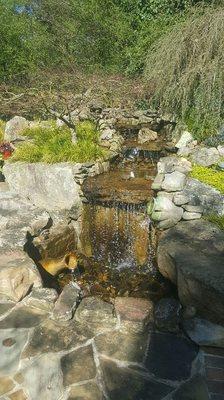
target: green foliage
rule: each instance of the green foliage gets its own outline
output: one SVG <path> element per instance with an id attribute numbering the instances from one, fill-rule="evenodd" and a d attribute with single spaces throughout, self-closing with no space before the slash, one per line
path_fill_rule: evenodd
<path id="1" fill-rule="evenodd" d="M 222 193 L 224 193 L 224 172 L 220 171 L 217 171 L 211 168 L 195 165 L 192 170 L 191 174 L 192 178 L 198 179 L 200 181 L 213 187 Z"/>
<path id="2" fill-rule="evenodd" d="M 209 216 L 205 216 L 204 218 L 213 223 L 217 225 L 220 229 L 224 230 L 224 216 L 212 215 L 207 215 Z"/>
<path id="3" fill-rule="evenodd" d="M 41 127 L 28 129 L 23 132 L 23 135 L 29 138 L 30 142 L 22 144 L 21 146 L 17 148 L 11 159 L 12 161 L 37 162 L 55 163 L 60 162 L 82 162 L 93 161 L 102 158 L 106 155 L 104 150 L 99 146 L 97 138 L 99 136 L 95 126 L 87 121 L 77 125 L 78 136 L 78 140 L 76 144 L 72 144 L 71 139 L 71 131 L 66 127 L 59 128 L 52 124 L 52 126 L 47 128 Z"/>
<path id="4" fill-rule="evenodd" d="M 0 121 L 0 144 L 4 139 L 4 134 L 5 126 L 5 122 L 1 120 Z"/>
<path id="5" fill-rule="evenodd" d="M 152 44 L 165 33 L 181 18 L 191 5 L 198 4 L 199 0 L 77 0 L 65 0 L 61 2 L 57 0 L 30 1 L 26 0 L 0 0 L 0 32 L 1 42 L 0 65 L 0 80 L 9 81 L 28 81 L 36 72 L 47 68 L 74 71 L 79 67 L 86 70 L 95 71 L 99 69 L 116 72 L 123 72 L 127 74 L 138 74 L 142 72 L 145 61 L 145 56 Z M 206 3 L 211 3 L 211 0 L 207 0 Z"/>
<path id="6" fill-rule="evenodd" d="M 186 121 L 194 133 L 196 138 L 201 139 L 216 132 L 217 129 L 221 124 L 224 118 L 224 76 L 223 72 L 224 58 L 224 8 L 212 8 L 208 7 L 207 9 L 199 8 L 183 22 L 174 27 L 172 31 L 155 43 L 152 47 L 149 53 L 145 75 L 146 79 L 156 85 L 156 90 L 153 100 L 153 104 L 162 108 L 170 112 L 175 112 L 181 119 Z"/>

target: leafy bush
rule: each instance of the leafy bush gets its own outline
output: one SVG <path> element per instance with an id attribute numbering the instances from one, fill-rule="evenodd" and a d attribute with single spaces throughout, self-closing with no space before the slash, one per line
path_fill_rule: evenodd
<path id="1" fill-rule="evenodd" d="M 37 162 L 55 163 L 60 162 L 82 162 L 93 161 L 102 158 L 106 155 L 105 151 L 98 145 L 98 133 L 95 126 L 87 121 L 77 125 L 78 139 L 77 143 L 73 144 L 71 140 L 71 131 L 66 127 L 59 128 L 52 124 L 52 126 L 48 128 L 41 127 L 28 129 L 24 131 L 23 135 L 29 138 L 30 142 L 22 144 L 21 146 L 17 148 L 12 158 L 12 161 Z"/>
<path id="2" fill-rule="evenodd" d="M 183 22 L 174 27 L 172 31 L 155 43 L 149 51 L 145 73 L 146 80 L 155 84 L 156 88 L 154 96 L 152 101 L 154 105 L 158 106 L 170 112 L 175 112 L 178 117 L 186 121 L 189 128 L 199 140 L 200 140 L 215 133 L 224 119 L 224 77 L 223 69 L 224 61 L 224 7 L 214 8 L 209 7 L 198 9 Z"/>
<path id="3" fill-rule="evenodd" d="M 217 171 L 211 168 L 195 165 L 192 170 L 191 175 L 194 178 L 199 180 L 200 181 L 213 187 L 222 193 L 224 193 L 224 172 L 220 171 Z"/>

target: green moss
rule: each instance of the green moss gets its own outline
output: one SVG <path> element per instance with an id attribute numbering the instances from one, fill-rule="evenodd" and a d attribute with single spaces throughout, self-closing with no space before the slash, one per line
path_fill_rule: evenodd
<path id="1" fill-rule="evenodd" d="M 11 160 L 13 161 L 36 162 L 56 163 L 59 162 L 82 162 L 93 161 L 105 157 L 106 151 L 99 146 L 98 141 L 99 133 L 94 124 L 88 121 L 85 121 L 77 125 L 77 143 L 73 144 L 71 140 L 71 133 L 70 129 L 64 126 L 60 128 L 53 123 L 48 127 L 39 127 L 28 129 L 23 132 L 23 135 L 29 138 L 30 142 L 22 144 L 15 152 Z"/>
<path id="2" fill-rule="evenodd" d="M 211 168 L 195 165 L 192 170 L 191 175 L 193 178 L 197 179 L 202 182 L 211 186 L 218 190 L 222 193 L 224 193 L 224 172 L 220 171 L 217 171 Z"/>
<path id="3" fill-rule="evenodd" d="M 213 215 L 209 215 L 205 217 L 205 219 L 217 225 L 220 229 L 224 230 L 224 214 L 223 216 Z"/>

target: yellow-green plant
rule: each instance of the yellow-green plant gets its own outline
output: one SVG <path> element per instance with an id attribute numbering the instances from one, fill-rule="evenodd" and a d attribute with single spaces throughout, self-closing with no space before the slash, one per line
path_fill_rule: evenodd
<path id="1" fill-rule="evenodd" d="M 104 149 L 99 146 L 98 141 L 99 133 L 93 123 L 88 121 L 85 121 L 77 125 L 77 143 L 73 144 L 71 138 L 71 132 L 69 128 L 65 126 L 61 127 L 57 127 L 55 123 L 53 123 L 48 127 L 41 127 L 41 126 L 25 130 L 22 134 L 31 140 L 27 142 L 18 147 L 12 157 L 12 161 L 37 162 L 55 163 L 60 162 L 82 162 L 93 161 L 105 157 L 106 154 Z"/>
<path id="2" fill-rule="evenodd" d="M 218 190 L 222 193 L 224 193 L 224 172 L 220 171 L 217 171 L 212 168 L 195 165 L 194 165 L 192 169 L 191 176 L 196 179 L 197 179 L 202 182 L 211 186 Z"/>
<path id="3" fill-rule="evenodd" d="M 224 214 L 223 216 L 213 215 L 209 215 L 204 218 L 211 222 L 217 225 L 220 229 L 224 230 Z"/>

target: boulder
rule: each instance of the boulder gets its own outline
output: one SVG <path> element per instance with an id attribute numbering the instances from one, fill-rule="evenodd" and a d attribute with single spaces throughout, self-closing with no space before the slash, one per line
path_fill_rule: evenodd
<path id="1" fill-rule="evenodd" d="M 180 207 L 178 207 L 166 196 L 159 195 L 154 201 L 154 204 L 150 214 L 151 218 L 155 221 L 159 221 L 159 226 L 158 224 L 159 229 L 166 229 L 174 225 L 181 220 L 183 213 L 183 209 Z"/>
<path id="2" fill-rule="evenodd" d="M 172 281 L 177 287 L 180 300 L 183 306 L 193 306 L 199 315 L 206 319 L 218 324 L 224 324 L 224 232 L 220 230 L 217 226 L 203 219 L 195 221 L 180 222 L 174 227 L 163 233 L 160 239 L 157 253 L 158 267 L 162 275 Z"/>
<path id="3" fill-rule="evenodd" d="M 19 116 L 15 116 L 6 123 L 4 137 L 5 141 L 14 142 L 12 141 L 20 140 L 24 140 L 24 138 L 21 134 L 25 129 L 29 128 L 29 121 L 28 121 L 24 118 Z"/>
<path id="4" fill-rule="evenodd" d="M 218 151 L 220 156 L 223 157 L 224 157 L 224 146 L 223 145 L 219 145 L 217 148 Z"/>
<path id="5" fill-rule="evenodd" d="M 197 147 L 192 154 L 192 161 L 196 164 L 207 167 L 218 163 L 220 156 L 219 151 L 215 148 L 211 148 L 201 147 L 203 148 Z"/>
<path id="6" fill-rule="evenodd" d="M 215 214 L 224 215 L 224 195 L 217 190 L 208 185 L 205 184 L 195 179 L 188 178 L 186 182 L 185 186 L 183 190 L 183 194 L 189 198 L 189 205 L 199 206 L 200 205 L 203 209 L 203 214 Z"/>
<path id="7" fill-rule="evenodd" d="M 183 324 L 183 327 L 188 336 L 196 343 L 201 346 L 218 347 L 224 348 L 224 327 L 210 322 L 204 319 L 196 318 L 186 320 Z"/>
<path id="8" fill-rule="evenodd" d="M 80 187 L 75 181 L 76 165 L 68 163 L 50 164 L 39 163 L 33 164 L 18 162 L 16 163 L 7 163 L 3 168 L 6 180 L 12 192 L 17 193 L 20 197 L 31 201 L 37 207 L 48 210 L 69 210 L 75 205 L 81 208 L 80 191 Z"/>
<path id="9" fill-rule="evenodd" d="M 182 172 L 176 171 L 173 172 L 168 174 L 166 174 L 161 186 L 165 191 L 172 192 L 179 191 L 183 190 L 186 180 L 186 176 Z"/>
<path id="10" fill-rule="evenodd" d="M 50 229 L 46 229 L 42 231 L 40 235 L 34 238 L 33 243 L 35 247 L 38 251 L 41 258 L 45 260 L 48 259 L 56 259 L 64 256 L 68 253 L 74 251 L 77 247 L 77 241 L 78 241 L 76 232 L 74 227 L 72 224 L 62 223 L 58 223 L 60 224 L 53 225 Z"/>
<path id="11" fill-rule="evenodd" d="M 144 144 L 143 143 L 156 140 L 158 137 L 158 133 L 148 128 L 143 127 L 139 132 L 138 135 L 138 141 L 140 144 Z"/>
<path id="12" fill-rule="evenodd" d="M 162 331 L 173 332 L 177 332 L 179 331 L 179 327 L 181 310 L 181 306 L 179 302 L 179 301 L 174 298 L 163 298 L 156 304 L 155 308 L 154 313 L 155 324 L 158 329 Z"/>
<path id="13" fill-rule="evenodd" d="M 74 282 L 71 282 L 64 287 L 62 292 L 56 302 L 53 311 L 52 319 L 59 321 L 67 321 L 71 319 L 72 319 L 74 313 L 80 299 L 81 290 L 79 286 Z"/>
<path id="14" fill-rule="evenodd" d="M 187 131 L 184 131 L 181 136 L 181 137 L 177 143 L 176 143 L 175 147 L 179 149 L 180 149 L 187 146 L 189 144 L 194 141 L 194 139 L 191 133 Z"/>
<path id="15" fill-rule="evenodd" d="M 155 178 L 151 186 L 152 189 L 155 190 L 161 190 L 162 186 L 162 183 L 164 179 L 165 175 L 161 173 L 158 173 Z"/>
<path id="16" fill-rule="evenodd" d="M 173 197 L 173 201 L 175 205 L 180 206 L 187 204 L 189 201 L 190 200 L 188 196 L 182 192 L 178 192 L 176 193 L 175 193 Z"/>
<path id="17" fill-rule="evenodd" d="M 175 171 L 182 172 L 180 173 L 188 174 L 192 169 L 192 167 L 191 162 L 184 158 L 182 158 L 175 156 L 168 156 L 170 157 L 165 157 L 161 158 L 157 165 L 158 173 L 164 174 L 171 173 Z"/>
<path id="18" fill-rule="evenodd" d="M 200 219 L 202 215 L 201 213 L 194 212 L 190 212 L 186 211 L 183 214 L 182 218 L 184 219 L 182 220 L 193 220 Z"/>
<path id="19" fill-rule="evenodd" d="M 42 287 L 42 281 L 37 269 L 34 265 L 32 260 L 24 253 L 21 251 L 11 251 L 9 252 L 1 253 L 0 258 L 0 298 L 4 300 L 4 299 L 8 299 L 17 302 L 24 298 L 33 287 Z"/>

